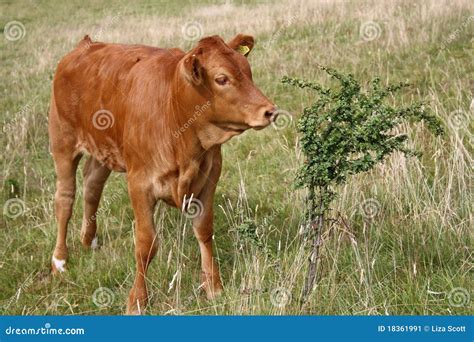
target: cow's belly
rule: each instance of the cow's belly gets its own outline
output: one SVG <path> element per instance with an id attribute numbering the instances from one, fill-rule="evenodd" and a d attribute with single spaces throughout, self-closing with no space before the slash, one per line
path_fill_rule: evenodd
<path id="1" fill-rule="evenodd" d="M 82 152 L 90 155 L 111 170 L 118 172 L 126 172 L 126 167 L 120 150 L 118 146 L 112 139 L 108 138 L 103 141 L 99 143 L 93 140 L 91 136 L 84 139 L 80 139 L 77 145 L 77 149 Z"/>
<path id="2" fill-rule="evenodd" d="M 157 198 L 163 201 L 170 206 L 176 207 L 180 204 L 176 200 L 176 196 L 175 196 L 177 188 L 177 184 L 178 182 L 177 177 L 159 176 L 154 176 L 155 181 L 153 185 L 154 187 L 154 193 Z"/>

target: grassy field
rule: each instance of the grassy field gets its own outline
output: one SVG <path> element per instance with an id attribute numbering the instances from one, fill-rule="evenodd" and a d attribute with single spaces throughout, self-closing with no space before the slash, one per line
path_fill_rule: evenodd
<path id="1" fill-rule="evenodd" d="M 98 219 L 100 248 L 93 252 L 82 249 L 79 237 L 82 214 L 82 175 L 78 175 L 78 190 L 74 214 L 69 227 L 69 268 L 66 274 L 52 278 L 49 267 L 56 234 L 53 209 L 55 174 L 48 149 L 47 118 L 51 82 L 58 60 L 87 33 L 97 40 L 189 49 L 200 35 L 218 34 L 228 39 L 240 32 L 253 34 L 258 42 L 249 59 L 256 84 L 282 108 L 296 115 L 294 120 L 260 132 L 250 131 L 224 145 L 224 169 L 216 194 L 215 247 L 226 293 L 215 301 L 207 301 L 199 289 L 199 250 L 189 221 L 162 203 L 155 212 L 160 248 L 147 275 L 151 297 L 148 314 L 347 314 L 351 315 L 384 314 L 471 314 L 473 285 L 472 212 L 472 152 L 474 55 L 473 46 L 474 4 L 471 0 L 367 1 L 202 1 L 198 4 L 193 1 L 112 1 L 105 7 L 92 0 L 70 1 L 1 1 L 0 9 L 1 111 L 2 216 L 0 224 L 0 314 L 122 314 L 134 274 L 133 217 L 123 174 L 113 174 L 107 183 Z M 316 68 L 317 62 L 368 80 L 379 74 L 383 82 L 408 81 L 415 86 L 396 100 L 401 104 L 424 99 L 445 124 L 447 135 L 434 139 L 421 126 L 401 127 L 424 154 L 420 161 L 395 154 L 373 172 L 353 178 L 341 190 L 332 214 L 342 217 L 346 225 L 333 224 L 323 237 L 320 282 L 304 307 L 298 303 L 304 281 L 309 250 L 300 232 L 305 196 L 292 188 L 296 170 L 302 161 L 295 126 L 296 117 L 313 99 L 312 94 L 282 85 L 279 81 L 284 74 L 329 84 L 326 76 Z"/>

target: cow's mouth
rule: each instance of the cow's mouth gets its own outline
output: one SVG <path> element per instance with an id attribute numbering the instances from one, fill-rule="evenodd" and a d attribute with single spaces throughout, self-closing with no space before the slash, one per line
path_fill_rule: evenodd
<path id="1" fill-rule="evenodd" d="M 268 119 L 263 122 L 260 122 L 248 125 L 251 126 L 249 127 L 255 130 L 261 130 L 267 127 L 271 124 L 273 120 L 269 119 Z"/>
<path id="2" fill-rule="evenodd" d="M 224 123 L 216 124 L 219 128 L 227 132 L 239 134 L 242 133 L 248 129 L 252 127 L 246 124 L 238 123 L 225 122 L 227 123 Z"/>
<path id="3" fill-rule="evenodd" d="M 217 125 L 219 128 L 227 132 L 236 134 L 240 134 L 249 129 L 260 130 L 261 130 L 267 127 L 271 122 L 271 120 L 268 120 L 268 122 L 255 124 L 251 123 L 247 124 L 226 122 L 227 123 L 221 123 Z"/>
<path id="4" fill-rule="evenodd" d="M 244 131 L 248 129 L 249 128 L 241 128 L 227 127 L 224 126 L 220 127 L 220 128 L 227 132 L 239 133 L 243 133 Z"/>
<path id="5" fill-rule="evenodd" d="M 274 118 L 273 116 L 271 117 L 267 117 L 262 120 L 255 121 L 251 123 L 248 124 L 249 128 L 251 128 L 258 131 L 259 130 L 261 130 L 267 127 L 273 122 L 274 122 Z"/>

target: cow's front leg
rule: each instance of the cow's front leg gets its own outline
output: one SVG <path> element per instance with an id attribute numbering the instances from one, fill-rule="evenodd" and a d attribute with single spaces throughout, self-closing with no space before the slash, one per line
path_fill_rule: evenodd
<path id="1" fill-rule="evenodd" d="M 222 286 L 219 271 L 213 257 L 212 243 L 213 239 L 213 205 L 212 200 L 210 202 L 206 201 L 203 205 L 203 212 L 198 216 L 193 219 L 193 229 L 199 244 L 201 256 L 202 278 L 202 285 L 206 293 L 208 299 L 212 299 L 221 294 L 222 290 Z"/>
<path id="2" fill-rule="evenodd" d="M 128 180 L 129 192 L 135 216 L 135 245 L 136 273 L 134 283 L 129 295 L 127 307 L 127 314 L 139 314 L 143 313 L 148 301 L 148 297 L 146 283 L 146 273 L 149 265 L 157 250 L 156 234 L 153 221 L 153 213 L 156 203 L 156 199 L 153 195 L 152 189 L 150 185 L 143 182 L 146 177 L 135 177 L 129 176 Z"/>
<path id="3" fill-rule="evenodd" d="M 215 151 L 212 160 L 212 167 L 210 172 L 206 178 L 206 182 L 198 198 L 202 205 L 203 211 L 193 218 L 193 229 L 199 244 L 201 256 L 202 276 L 203 286 L 206 292 L 208 299 L 212 299 L 222 293 L 222 287 L 221 280 L 218 268 L 214 260 L 212 247 L 213 239 L 213 208 L 214 196 L 217 184 L 221 171 L 221 157 L 220 148 Z"/>

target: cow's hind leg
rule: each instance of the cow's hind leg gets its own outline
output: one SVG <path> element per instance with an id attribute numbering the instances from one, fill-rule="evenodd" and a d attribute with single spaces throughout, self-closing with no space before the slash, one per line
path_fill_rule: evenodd
<path id="1" fill-rule="evenodd" d="M 52 259 L 52 273 L 65 271 L 65 264 L 67 259 L 68 253 L 66 241 L 67 235 L 67 226 L 71 216 L 75 197 L 76 184 L 76 172 L 78 164 L 82 155 L 74 155 L 72 151 L 65 152 L 65 148 L 60 151 L 53 153 L 57 177 L 55 199 L 55 212 L 57 223 L 57 237 Z"/>
<path id="2" fill-rule="evenodd" d="M 83 192 L 84 200 L 84 212 L 81 233 L 81 240 L 83 245 L 88 248 L 92 247 L 93 249 L 97 247 L 97 239 L 96 235 L 97 225 L 96 218 L 97 220 L 97 211 L 104 186 L 107 179 L 111 172 L 111 170 L 104 166 L 93 157 L 89 157 L 84 166 L 83 174 L 84 178 Z"/>

